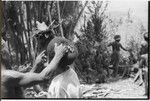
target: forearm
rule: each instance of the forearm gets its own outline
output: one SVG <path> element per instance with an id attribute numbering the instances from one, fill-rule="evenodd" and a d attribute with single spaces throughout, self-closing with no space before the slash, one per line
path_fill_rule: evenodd
<path id="1" fill-rule="evenodd" d="M 48 65 L 40 74 L 43 79 L 48 76 L 48 74 L 52 71 L 56 69 L 62 57 L 63 56 L 56 56 L 58 55 L 54 56 L 54 57 L 51 62 L 49 65 L 48 63 Z"/>
<path id="2" fill-rule="evenodd" d="M 124 48 L 124 51 L 128 51 L 128 50 Z"/>
<path id="3" fill-rule="evenodd" d="M 27 73 L 24 74 L 19 82 L 19 85 L 26 87 L 35 85 L 36 84 L 43 82 L 43 79 L 40 74 L 36 73 L 29 73 L 31 72 Z"/>
<path id="4" fill-rule="evenodd" d="M 57 46 L 57 44 L 55 44 L 55 55 L 50 64 L 43 70 L 42 71 L 41 73 L 27 73 L 23 75 L 22 76 L 21 80 L 19 82 L 20 85 L 25 86 L 31 86 L 44 81 L 47 80 L 49 73 L 53 70 L 55 70 L 64 54 L 65 54 L 66 50 L 66 47 L 61 45 Z M 44 51 L 40 54 L 40 57 L 38 57 L 39 59 L 36 60 L 42 60 L 40 59 L 43 55 Z M 36 67 L 35 68 L 34 66 L 32 71 L 34 71 Z M 36 61 L 36 63 L 40 63 L 37 61 Z"/>
<path id="5" fill-rule="evenodd" d="M 109 47 L 111 46 L 111 43 L 110 43 L 106 46 Z"/>
<path id="6" fill-rule="evenodd" d="M 37 64 L 34 64 L 32 69 L 29 71 L 33 73 L 33 71 L 34 73 L 37 68 L 38 67 Z"/>
<path id="7" fill-rule="evenodd" d="M 125 51 L 129 51 L 123 47 L 120 47 Z"/>

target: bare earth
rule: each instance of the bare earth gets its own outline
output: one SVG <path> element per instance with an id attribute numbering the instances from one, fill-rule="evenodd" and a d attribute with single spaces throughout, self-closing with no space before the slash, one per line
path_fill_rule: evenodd
<path id="1" fill-rule="evenodd" d="M 94 84 L 88 85 L 84 84 L 86 85 L 82 84 L 81 86 L 82 90 L 84 93 L 84 98 L 147 98 L 147 96 L 144 96 L 144 85 L 140 86 L 136 85 L 138 84 L 133 83 L 133 79 L 131 78 L 127 78 L 129 79 L 125 79 L 123 80 L 121 79 L 113 82 L 101 84 Z"/>

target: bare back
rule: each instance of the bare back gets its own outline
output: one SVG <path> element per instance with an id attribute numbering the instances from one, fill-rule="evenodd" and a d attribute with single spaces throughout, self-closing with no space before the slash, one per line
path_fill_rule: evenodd
<path id="1" fill-rule="evenodd" d="M 121 44 L 121 43 L 115 41 L 111 43 L 107 46 L 112 46 L 113 53 L 114 52 L 120 52 L 120 48 L 126 51 L 127 51 Z"/>
<path id="2" fill-rule="evenodd" d="M 2 72 L 1 79 L 2 77 L 1 84 L 2 89 L 1 92 L 2 96 L 0 97 L 5 98 L 24 98 L 23 90 L 22 90 L 23 88 L 22 87 L 34 86 L 32 85 L 39 83 L 43 81 L 40 76 L 41 75 L 39 75 L 36 73 L 23 73 L 11 70 L 2 70 Z"/>
<path id="3" fill-rule="evenodd" d="M 12 73 L 16 73 L 16 71 L 9 70 L 7 71 L 2 71 L 1 87 L 1 97 L 4 98 L 24 98 L 23 91 L 21 87 L 22 86 L 17 85 L 19 86 L 16 85 L 17 79 L 17 78 L 14 77 Z M 15 78 L 16 80 L 14 80 Z"/>

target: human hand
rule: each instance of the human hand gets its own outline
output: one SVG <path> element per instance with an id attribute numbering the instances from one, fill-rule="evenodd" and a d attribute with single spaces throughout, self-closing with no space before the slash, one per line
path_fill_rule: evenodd
<path id="1" fill-rule="evenodd" d="M 46 59 L 45 50 L 43 51 L 37 56 L 35 60 L 35 64 L 38 64 L 46 61 Z"/>
<path id="2" fill-rule="evenodd" d="M 48 61 L 44 63 L 44 66 L 47 67 L 49 63 L 48 62 Z"/>
<path id="3" fill-rule="evenodd" d="M 73 46 L 68 45 L 67 47 L 68 51 L 69 52 L 73 53 L 74 51 L 74 50 Z"/>
<path id="4" fill-rule="evenodd" d="M 64 56 L 62 55 L 65 55 L 68 51 L 68 50 L 67 46 L 60 44 L 59 46 L 56 42 L 54 48 L 55 56 L 62 57 Z"/>

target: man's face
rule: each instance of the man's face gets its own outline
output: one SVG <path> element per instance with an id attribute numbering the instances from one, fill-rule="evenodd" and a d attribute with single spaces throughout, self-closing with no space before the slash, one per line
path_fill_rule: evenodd
<path id="1" fill-rule="evenodd" d="M 120 39 L 115 40 L 118 42 L 120 42 Z"/>
<path id="2" fill-rule="evenodd" d="M 55 71 L 55 75 L 58 75 L 59 73 L 67 68 L 67 66 L 68 62 L 67 64 L 65 60 L 65 62 L 62 60 L 60 60 L 64 62 L 61 62 L 60 62 L 58 66 L 55 70 L 54 73 Z M 73 46 L 62 44 L 64 45 L 68 48 L 68 52 L 71 53 L 75 52 L 74 51 L 74 47 Z M 62 59 L 65 59 L 67 58 L 63 57 Z M 49 59 L 52 60 L 52 59 L 53 58 Z"/>

